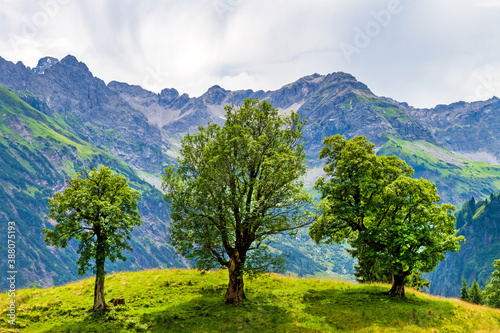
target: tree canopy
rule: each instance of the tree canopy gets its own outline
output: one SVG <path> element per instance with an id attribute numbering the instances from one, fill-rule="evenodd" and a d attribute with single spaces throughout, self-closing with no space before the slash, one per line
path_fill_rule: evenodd
<path id="1" fill-rule="evenodd" d="M 45 240 L 49 245 L 65 248 L 71 239 L 76 239 L 79 243 L 77 252 L 80 256 L 77 263 L 79 275 L 84 275 L 90 268 L 96 276 L 93 311 L 97 311 L 106 308 L 104 297 L 105 260 L 109 259 L 113 262 L 118 259 L 126 261 L 123 250 L 133 251 L 128 243 L 133 227 L 141 225 L 141 221 L 137 206 L 140 196 L 138 192 L 130 188 L 125 178 L 112 172 L 108 167 L 101 167 L 98 169 L 94 168 L 90 173 L 78 174 L 68 181 L 68 187 L 62 192 L 55 193 L 53 197 L 49 199 L 50 213 L 48 217 L 58 221 L 53 230 L 43 228 Z"/>
<path id="2" fill-rule="evenodd" d="M 357 267 L 367 271 L 392 275 L 393 286 L 389 293 L 404 297 L 404 279 L 414 273 L 431 271 L 444 257 L 444 253 L 459 250 L 458 241 L 464 238 L 455 236 L 453 205 L 447 204 L 439 205 L 440 198 L 434 184 L 426 179 L 412 179 L 413 170 L 405 162 L 394 156 L 377 156 L 373 150 L 374 145 L 361 136 L 348 140 L 339 135 L 324 139 L 325 146 L 320 153 L 320 158 L 326 158 L 324 169 L 327 177 L 320 178 L 315 185 L 321 193 L 321 217 L 310 227 L 310 235 L 317 242 L 341 242 L 347 240 L 353 248 L 352 252 L 360 263 Z"/>
<path id="3" fill-rule="evenodd" d="M 245 297 L 243 286 L 243 272 L 256 273 L 280 268 L 280 258 L 272 255 L 267 251 L 266 242 L 270 235 L 288 233 L 309 223 L 307 207 L 311 204 L 311 197 L 303 188 L 299 178 L 306 173 L 305 156 L 301 140 L 303 123 L 297 114 L 281 115 L 266 101 L 248 99 L 237 109 L 233 106 L 226 106 L 225 123 L 222 127 L 216 124 L 199 127 L 199 132 L 182 138 L 182 147 L 177 169 L 170 167 L 165 170 L 163 187 L 166 191 L 165 199 L 170 207 L 172 221 L 170 227 L 171 243 L 179 253 L 194 261 L 197 268 L 206 270 L 218 267 L 227 267 L 229 271 L 229 283 L 225 302 L 239 304 Z"/>
<path id="4" fill-rule="evenodd" d="M 496 259 L 498 260 L 494 260 L 493 265 L 495 269 L 492 274 L 491 279 L 485 288 L 485 298 L 486 304 L 492 307 L 496 308 L 500 308 L 500 259 Z"/>

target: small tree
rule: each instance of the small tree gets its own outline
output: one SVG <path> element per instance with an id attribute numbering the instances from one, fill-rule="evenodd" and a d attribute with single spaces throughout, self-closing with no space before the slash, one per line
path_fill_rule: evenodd
<path id="1" fill-rule="evenodd" d="M 466 301 L 470 300 L 469 299 L 468 291 L 467 287 L 467 283 L 465 279 L 466 278 L 462 278 L 462 286 L 460 294 L 460 299 Z"/>
<path id="2" fill-rule="evenodd" d="M 388 273 L 392 275 L 392 287 L 388 294 L 404 297 L 404 289 L 405 279 L 412 274 L 431 271 L 444 257 L 444 253 L 459 250 L 458 240 L 464 239 L 455 237 L 453 206 L 449 204 L 437 205 L 440 199 L 434 184 L 424 179 L 415 180 L 411 178 L 413 170 L 397 157 L 376 156 L 373 150 L 374 145 L 366 141 L 365 137 L 356 137 L 348 141 L 337 135 L 324 140 L 325 146 L 320 153 L 321 158 L 327 158 L 324 169 L 329 178 L 320 178 L 315 185 L 322 193 L 321 207 L 322 211 L 321 217 L 310 227 L 310 234 L 316 242 L 340 242 L 347 239 L 355 250 L 353 253 L 366 265 L 360 265 L 366 275 L 383 276 Z"/>
<path id="3" fill-rule="evenodd" d="M 87 270 L 92 268 L 96 278 L 95 282 L 93 311 L 99 311 L 107 308 L 104 296 L 105 260 L 109 259 L 113 262 L 118 259 L 127 260 L 122 254 L 123 250 L 133 251 L 128 243 L 133 227 L 141 224 L 140 214 L 137 209 L 137 203 L 140 199 L 138 192 L 130 189 L 125 178 L 112 172 L 108 167 L 102 167 L 98 170 L 94 168 L 90 173 L 86 172 L 82 178 L 80 174 L 74 176 L 69 182 L 68 187 L 62 192 L 57 193 L 49 200 L 50 212 L 48 216 L 58 222 L 53 230 L 43 229 L 45 240 L 49 245 L 65 248 L 72 237 L 79 241 L 78 253 L 80 257 L 77 263 L 79 275 L 84 275 Z"/>
<path id="4" fill-rule="evenodd" d="M 167 192 L 165 199 L 171 208 L 171 242 L 179 253 L 195 261 L 197 268 L 206 270 L 222 266 L 229 270 L 229 282 L 225 298 L 226 303 L 238 304 L 245 298 L 243 278 L 245 272 L 253 273 L 272 270 L 280 261 L 266 252 L 265 242 L 270 235 L 286 233 L 309 224 L 306 213 L 307 206 L 311 204 L 311 198 L 303 189 L 299 179 L 306 171 L 301 132 L 303 124 L 295 112 L 288 115 L 279 115 L 269 102 L 247 99 L 237 111 L 233 106 L 226 106 L 226 121 L 223 127 L 212 124 L 199 128 L 199 133 L 184 136 L 177 170 L 166 168 L 163 186 Z"/>
<path id="5" fill-rule="evenodd" d="M 480 288 L 478 283 L 477 283 L 475 279 L 474 279 L 470 288 L 468 291 L 468 301 L 475 304 L 483 304 L 483 293 Z"/>
<path id="6" fill-rule="evenodd" d="M 493 265 L 495 269 L 492 274 L 491 280 L 487 285 L 485 289 L 485 296 L 486 304 L 491 307 L 500 308 L 500 259 L 494 260 Z"/>

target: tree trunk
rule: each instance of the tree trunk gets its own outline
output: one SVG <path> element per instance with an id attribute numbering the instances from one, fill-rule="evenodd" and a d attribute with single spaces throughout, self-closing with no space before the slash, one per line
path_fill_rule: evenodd
<path id="1" fill-rule="evenodd" d="M 397 296 L 403 298 L 405 297 L 404 283 L 405 275 L 403 274 L 399 274 L 397 275 L 393 274 L 392 277 L 392 285 L 391 290 L 386 294 Z"/>
<path id="2" fill-rule="evenodd" d="M 101 230 L 100 225 L 96 225 L 96 229 L 95 230 L 97 238 L 96 243 L 96 276 L 94 294 L 94 300 L 93 311 L 100 311 L 108 309 L 104 296 L 104 291 L 105 269 L 105 252 L 104 245 L 106 241 L 106 237 L 101 234 Z"/>
<path id="3" fill-rule="evenodd" d="M 234 304 L 237 306 L 241 304 L 242 300 L 246 298 L 244 291 L 244 284 L 243 279 L 242 268 L 243 264 L 240 258 L 239 254 L 235 254 L 230 260 L 228 268 L 229 272 L 229 282 L 226 294 L 225 299 L 226 304 Z"/>
<path id="4" fill-rule="evenodd" d="M 107 306 L 104 297 L 104 276 L 100 277 L 96 275 L 94 294 L 94 300 L 93 311 L 97 311 L 106 310 Z"/>

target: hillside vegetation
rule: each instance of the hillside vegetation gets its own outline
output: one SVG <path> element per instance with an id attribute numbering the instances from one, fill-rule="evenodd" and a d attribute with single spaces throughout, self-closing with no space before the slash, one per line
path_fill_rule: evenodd
<path id="1" fill-rule="evenodd" d="M 493 261 L 499 258 L 500 248 L 500 196 L 492 194 L 488 199 L 480 201 L 471 200 L 465 203 L 462 208 L 457 214 L 457 220 L 456 225 L 459 235 L 463 235 L 466 239 L 459 252 L 447 254 L 446 258 L 434 271 L 430 273 L 428 278 L 433 281 L 429 290 L 434 294 L 458 297 L 460 293 L 462 278 L 465 278 L 469 286 L 475 278 L 482 289 L 487 284 L 494 270 Z"/>
<path id="2" fill-rule="evenodd" d="M 7 323 L 6 310 L 2 310 L 0 329 L 3 332 L 188 332 L 380 332 L 500 332 L 500 311 L 459 301 L 431 296 L 409 289 L 405 300 L 382 294 L 391 287 L 387 285 L 364 285 L 321 279 L 308 279 L 282 276 L 274 274 L 261 276 L 246 283 L 247 300 L 239 307 L 225 305 L 223 300 L 227 282 L 227 272 L 222 270 L 203 273 L 196 270 L 172 270 L 153 270 L 137 272 L 125 272 L 108 276 L 106 280 L 106 300 L 123 297 L 126 302 L 125 306 L 119 305 L 108 311 L 96 313 L 86 312 L 92 305 L 93 279 L 87 279 L 63 286 L 46 289 L 31 289 L 21 290 L 16 293 L 18 330 L 11 329 Z M 0 294 L 0 308 L 6 309 L 8 299 L 6 294 Z"/>
<path id="3" fill-rule="evenodd" d="M 460 206 L 472 196 L 479 198 L 483 198 L 494 192 L 498 192 L 500 188 L 500 166 L 488 164 L 483 162 L 475 162 L 459 157 L 440 145 L 433 144 L 422 140 L 414 141 L 407 141 L 395 138 L 391 136 L 386 136 L 389 140 L 382 146 L 378 152 L 379 155 L 395 155 L 407 162 L 415 171 L 416 178 L 421 177 L 428 179 L 436 183 L 443 203 L 450 201 L 455 205 Z"/>

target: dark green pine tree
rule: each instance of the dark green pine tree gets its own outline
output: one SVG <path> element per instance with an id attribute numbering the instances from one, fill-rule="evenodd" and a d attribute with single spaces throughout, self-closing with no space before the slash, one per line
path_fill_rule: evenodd
<path id="1" fill-rule="evenodd" d="M 465 279 L 466 278 L 462 278 L 462 286 L 460 294 L 460 299 L 466 301 L 468 301 L 469 296 L 468 293 L 467 287 L 467 283 Z"/>
<path id="2" fill-rule="evenodd" d="M 472 217 L 476 212 L 476 204 L 474 196 L 473 195 L 469 202 L 469 206 L 472 214 Z"/>
<path id="3" fill-rule="evenodd" d="M 478 284 L 474 278 L 474 280 L 471 286 L 471 287 L 468 291 L 468 301 L 475 304 L 483 304 L 483 293 L 480 288 Z"/>

